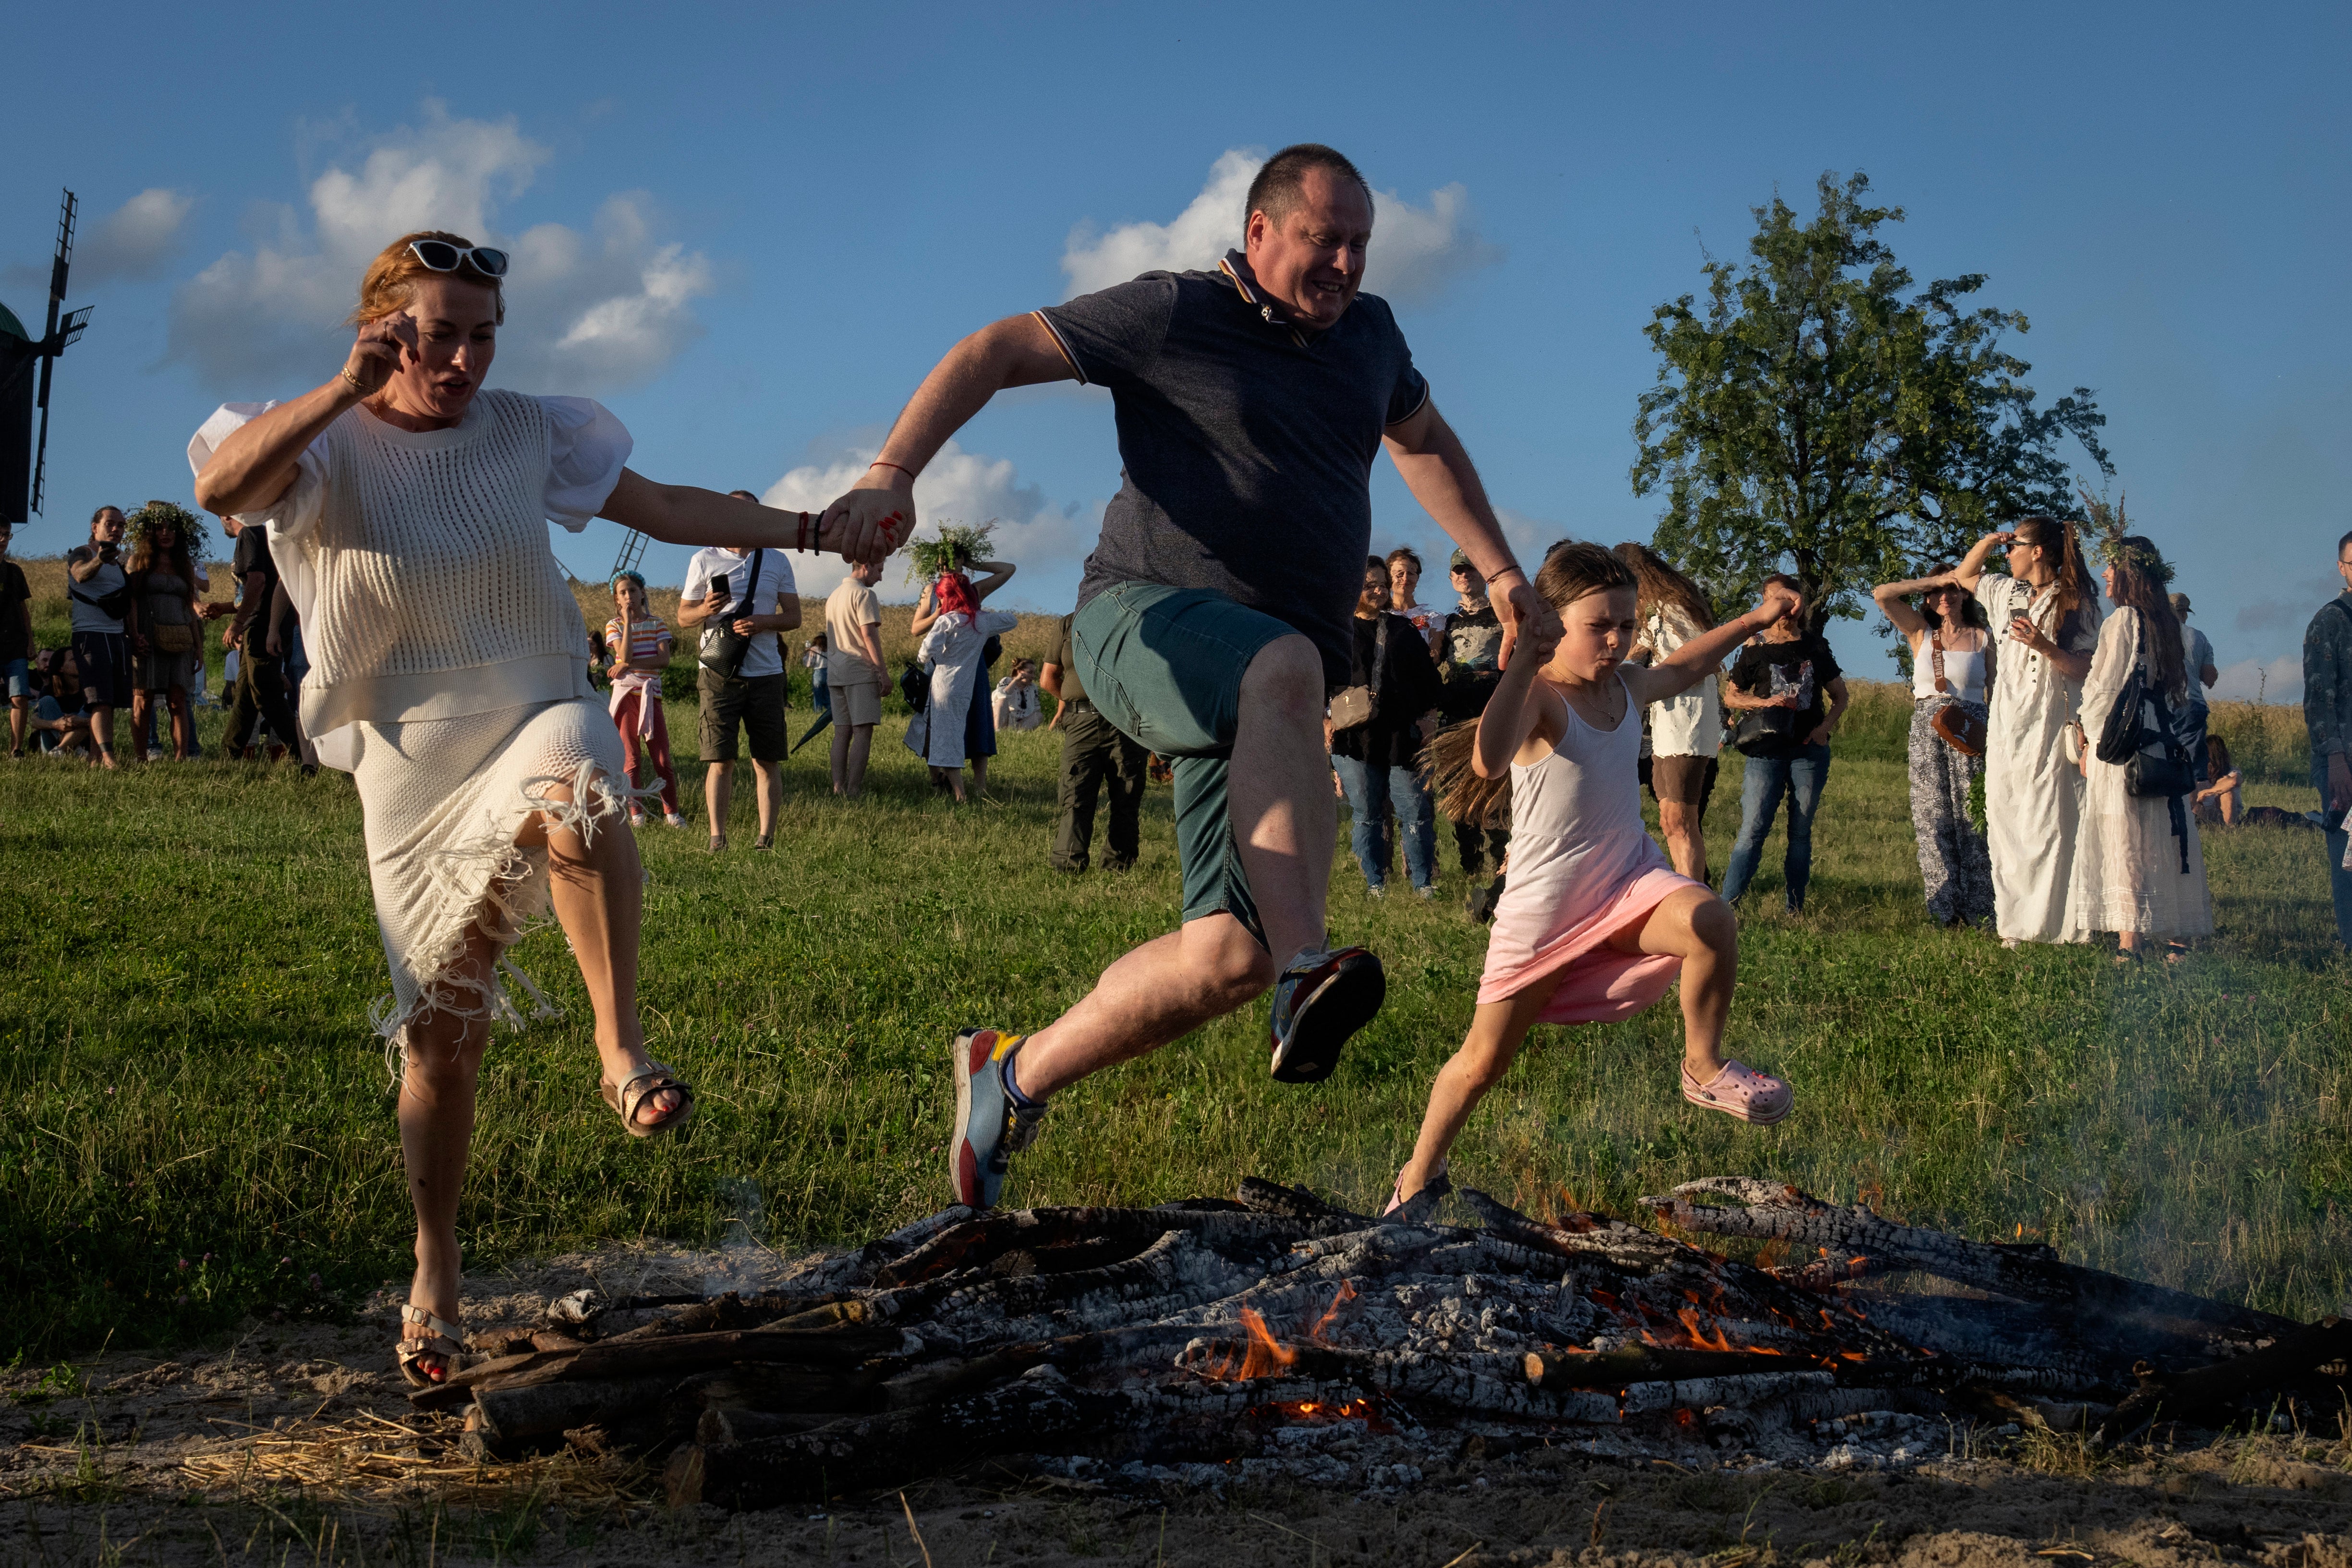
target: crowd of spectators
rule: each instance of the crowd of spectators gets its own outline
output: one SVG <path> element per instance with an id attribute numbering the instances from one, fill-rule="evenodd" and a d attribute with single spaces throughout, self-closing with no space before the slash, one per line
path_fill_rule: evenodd
<path id="1" fill-rule="evenodd" d="M 2105 616 L 2070 522 L 2035 518 L 1986 539 L 1960 564 L 1874 593 L 1908 651 L 1915 709 L 1908 746 L 1912 816 L 1927 912 L 1948 926 L 1994 925 L 2011 945 L 2114 932 L 2123 959 L 2161 939 L 2170 958 L 2211 927 L 2197 828 L 2316 822 L 2326 829 L 2340 941 L 2352 949 L 2352 880 L 2344 821 L 2352 811 L 2352 533 L 2337 551 L 2347 592 L 2318 612 L 2305 640 L 2305 709 L 2318 812 L 2246 806 L 2243 775 L 2209 718 L 2216 658 L 2184 595 L 2160 591 L 2170 572 L 2146 540 L 2109 541 Z M 205 624 L 224 618 L 221 758 L 314 763 L 300 729 L 301 628 L 263 531 L 222 519 L 232 549 L 226 598 L 213 599 L 203 518 L 159 500 L 131 512 L 101 506 L 67 560 L 69 642 L 37 646 L 30 586 L 0 525 L 0 673 L 6 680 L 11 749 L 81 759 L 95 766 L 198 756 L 195 710 L 206 705 Z M 597 655 L 628 760 L 634 822 L 656 797 L 666 824 L 686 826 L 660 689 L 677 643 L 693 632 L 709 848 L 724 850 L 735 763 L 748 743 L 758 788 L 758 849 L 772 846 L 790 737 L 784 634 L 801 626 L 793 568 L 784 552 L 709 547 L 691 559 L 674 630 L 655 616 L 641 575 L 619 574 Z M 1472 563 L 1454 552 L 1447 607 L 1421 600 L 1421 557 L 1404 548 L 1365 559 L 1349 677 L 1324 725 L 1335 790 L 1349 805 L 1350 849 L 1370 894 L 1385 893 L 1400 849 L 1414 893 L 1435 898 L 1439 858 L 1427 747 L 1442 726 L 1475 722 L 1498 681 L 1502 629 Z M 1009 563 L 960 560 L 926 584 L 908 626 L 920 645 L 900 684 L 918 713 L 908 742 L 956 800 L 984 793 L 997 731 L 1049 729 L 1062 735 L 1052 867 L 1076 874 L 1092 865 L 1095 817 L 1108 805 L 1103 867 L 1124 871 L 1139 853 L 1141 803 L 1156 758 L 1109 724 L 1084 692 L 1065 616 L 1042 662 L 1021 657 L 992 680 L 1013 617 L 984 604 L 1014 573 Z M 1643 775 L 1677 871 L 1707 880 L 1704 820 L 1727 742 L 1743 753 L 1740 826 L 1721 887 L 1736 904 L 1757 875 L 1772 826 L 1786 822 L 1780 898 L 1801 914 L 1810 882 L 1811 839 L 1848 692 L 1837 657 L 1801 611 L 1740 649 L 1725 676 L 1644 712 Z M 885 684 L 877 566 L 860 564 L 833 592 L 803 658 L 820 729 L 831 727 L 831 787 L 847 800 L 862 795 Z M 1715 624 L 1706 595 L 1649 547 L 1628 542 L 1614 551 L 1641 584 L 1634 663 L 1661 660 Z M 1450 824 L 1473 919 L 1488 919 L 1507 880 L 1507 825 L 1466 819 Z M 2094 731 L 2128 731 L 2127 687 L 2141 691 L 2147 748 L 2177 755 L 2189 780 L 2175 795 L 2144 795 L 2123 751 Z M 2063 772 L 2040 754 L 2046 732 L 2060 736 Z M 2008 552 L 2009 574 L 1984 572 L 1992 551 Z"/>

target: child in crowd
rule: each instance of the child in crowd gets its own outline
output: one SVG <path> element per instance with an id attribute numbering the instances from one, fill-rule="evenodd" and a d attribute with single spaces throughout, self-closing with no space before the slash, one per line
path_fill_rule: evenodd
<path id="1" fill-rule="evenodd" d="M 1512 868 L 1497 906 L 1474 1020 L 1463 1048 L 1440 1070 L 1412 1156 L 1395 1182 L 1391 1210 L 1433 1183 L 1444 1191 L 1447 1153 L 1477 1103 L 1505 1075 L 1534 1024 L 1623 1020 L 1647 1008 L 1680 976 L 1685 1034 L 1681 1091 L 1689 1101 L 1761 1125 L 1782 1120 L 1794 1103 L 1789 1084 L 1719 1055 L 1736 976 L 1738 924 L 1730 907 L 1705 885 L 1677 874 L 1645 830 L 1640 809 L 1638 766 L 1642 710 L 1714 676 L 1727 651 L 1793 611 L 1796 596 L 1773 584 L 1759 608 L 1684 642 L 1670 657 L 1647 669 L 1626 662 L 1638 639 L 1638 584 L 1631 570 L 1600 545 L 1564 542 L 1549 551 L 1534 584 L 1561 617 L 1558 639 L 1521 642 L 1477 722 L 1449 729 L 1433 747 L 1448 817 L 1480 822 L 1505 787 L 1509 791 Z"/>
<path id="2" fill-rule="evenodd" d="M 668 627 L 652 615 L 643 577 L 632 571 L 617 574 L 611 584 L 616 614 L 604 628 L 604 640 L 612 659 L 609 710 L 622 738 L 630 785 L 644 789 L 642 752 L 647 752 L 660 779 L 665 825 L 675 828 L 688 826 L 679 809 L 677 777 L 671 757 L 661 687 L 661 672 L 669 661 L 674 639 Z M 632 826 L 642 826 L 646 816 L 641 805 L 633 800 L 628 807 Z"/>

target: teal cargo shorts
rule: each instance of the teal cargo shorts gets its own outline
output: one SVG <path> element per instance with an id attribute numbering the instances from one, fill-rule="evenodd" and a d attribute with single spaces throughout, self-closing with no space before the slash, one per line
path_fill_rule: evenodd
<path id="1" fill-rule="evenodd" d="M 1223 912 L 1237 919 L 1263 947 L 1266 941 L 1234 837 L 1229 806 L 1230 754 L 1237 726 L 1239 687 L 1252 659 L 1268 644 L 1296 632 L 1292 626 L 1211 591 L 1136 583 L 1108 589 L 1077 612 L 1070 628 L 1075 668 L 1090 700 L 1113 726 L 1142 746 L 1171 760 L 1185 922 Z"/>

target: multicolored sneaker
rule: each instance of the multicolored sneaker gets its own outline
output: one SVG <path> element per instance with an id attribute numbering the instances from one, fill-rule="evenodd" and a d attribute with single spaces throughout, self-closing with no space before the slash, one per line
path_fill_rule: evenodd
<path id="1" fill-rule="evenodd" d="M 1271 1011 L 1272 1075 L 1278 1082 L 1318 1083 L 1333 1072 L 1344 1043 L 1375 1016 L 1385 998 L 1385 977 L 1380 960 L 1366 949 L 1351 947 L 1328 952 L 1304 952 L 1292 961 L 1276 982 Z"/>
<path id="2" fill-rule="evenodd" d="M 1025 1106 L 1016 1104 L 1003 1084 L 1004 1065 L 1025 1036 L 991 1029 L 968 1029 L 957 1035 L 951 1047 L 957 1098 L 955 1133 L 950 1147 L 950 1179 L 957 1203 L 982 1210 L 995 1206 L 1012 1156 L 1034 1142 L 1047 1107 L 1043 1100 Z"/>

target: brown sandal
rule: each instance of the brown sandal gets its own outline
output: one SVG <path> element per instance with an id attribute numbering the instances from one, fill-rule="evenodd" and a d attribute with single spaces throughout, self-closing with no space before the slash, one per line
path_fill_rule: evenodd
<path id="1" fill-rule="evenodd" d="M 618 1113 L 627 1131 L 634 1137 L 647 1138 L 675 1131 L 691 1121 L 696 1110 L 696 1098 L 691 1088 L 675 1077 L 672 1069 L 665 1064 L 649 1058 L 647 1069 L 616 1089 L 609 1079 L 600 1079 L 599 1092 L 605 1103 Z M 682 1097 L 682 1104 L 667 1115 L 648 1122 L 640 1122 L 636 1114 L 646 1098 L 667 1089 L 675 1090 Z"/>
<path id="2" fill-rule="evenodd" d="M 398 1339 L 395 1351 L 395 1363 L 404 1381 L 414 1388 L 434 1387 L 464 1369 L 463 1329 L 411 1302 L 404 1305 L 400 1313 L 404 1323 L 424 1327 L 427 1337 Z M 428 1355 L 444 1363 L 437 1376 L 420 1369 L 416 1363 Z"/>

